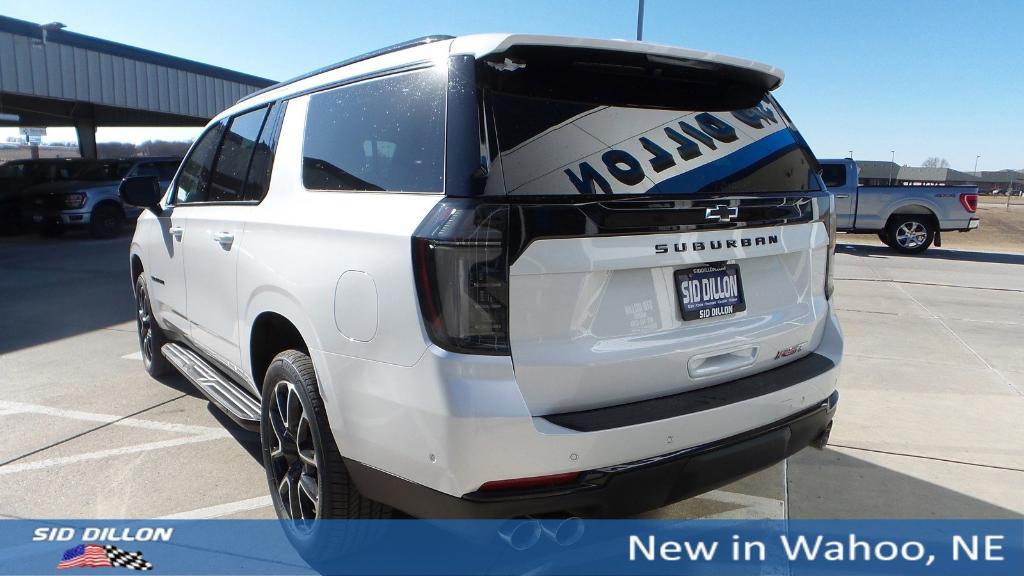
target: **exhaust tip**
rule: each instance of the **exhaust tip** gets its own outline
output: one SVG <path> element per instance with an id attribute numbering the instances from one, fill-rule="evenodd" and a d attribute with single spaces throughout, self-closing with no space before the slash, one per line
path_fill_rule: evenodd
<path id="1" fill-rule="evenodd" d="M 583 536 L 585 530 L 583 519 L 573 516 L 560 521 L 556 520 L 546 520 L 541 523 L 542 529 L 547 537 L 548 537 L 558 545 L 562 547 L 566 547 L 571 546 L 579 541 Z"/>
<path id="2" fill-rule="evenodd" d="M 515 550 L 520 551 L 526 550 L 536 545 L 540 538 L 542 533 L 541 523 L 535 518 L 519 518 L 510 520 L 502 524 L 498 529 L 498 534 L 509 546 Z"/>

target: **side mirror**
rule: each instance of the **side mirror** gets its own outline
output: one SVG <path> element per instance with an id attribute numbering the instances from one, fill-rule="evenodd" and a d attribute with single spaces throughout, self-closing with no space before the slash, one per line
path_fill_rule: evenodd
<path id="1" fill-rule="evenodd" d="M 125 204 L 145 208 L 150 210 L 157 214 L 161 214 L 160 201 L 163 195 L 163 191 L 156 176 L 136 176 L 123 179 L 119 186 L 119 196 Z"/>

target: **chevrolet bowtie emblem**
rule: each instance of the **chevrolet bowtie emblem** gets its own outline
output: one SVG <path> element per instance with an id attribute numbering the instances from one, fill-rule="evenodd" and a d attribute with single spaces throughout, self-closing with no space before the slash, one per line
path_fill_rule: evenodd
<path id="1" fill-rule="evenodd" d="M 725 205 L 719 205 L 714 208 L 707 208 L 705 212 L 705 219 L 711 221 L 724 222 L 728 222 L 737 217 L 739 211 L 738 207 L 732 207 Z"/>

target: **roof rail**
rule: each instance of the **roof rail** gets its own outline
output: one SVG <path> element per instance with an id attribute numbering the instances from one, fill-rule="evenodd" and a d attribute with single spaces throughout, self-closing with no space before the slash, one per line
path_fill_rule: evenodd
<path id="1" fill-rule="evenodd" d="M 418 46 L 440 41 L 453 39 L 455 36 L 445 35 L 430 35 L 410 40 L 365 53 L 315 70 L 275 84 L 251 93 L 239 99 L 236 104 L 252 98 L 256 96 L 293 83 L 333 70 L 382 55 Z"/>

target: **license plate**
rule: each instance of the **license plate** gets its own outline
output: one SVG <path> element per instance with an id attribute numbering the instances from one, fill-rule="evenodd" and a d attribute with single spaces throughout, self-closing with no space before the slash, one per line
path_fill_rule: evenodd
<path id="1" fill-rule="evenodd" d="M 739 267 L 735 264 L 716 264 L 693 268 L 677 270 L 674 274 L 683 321 L 721 317 L 745 310 Z"/>

